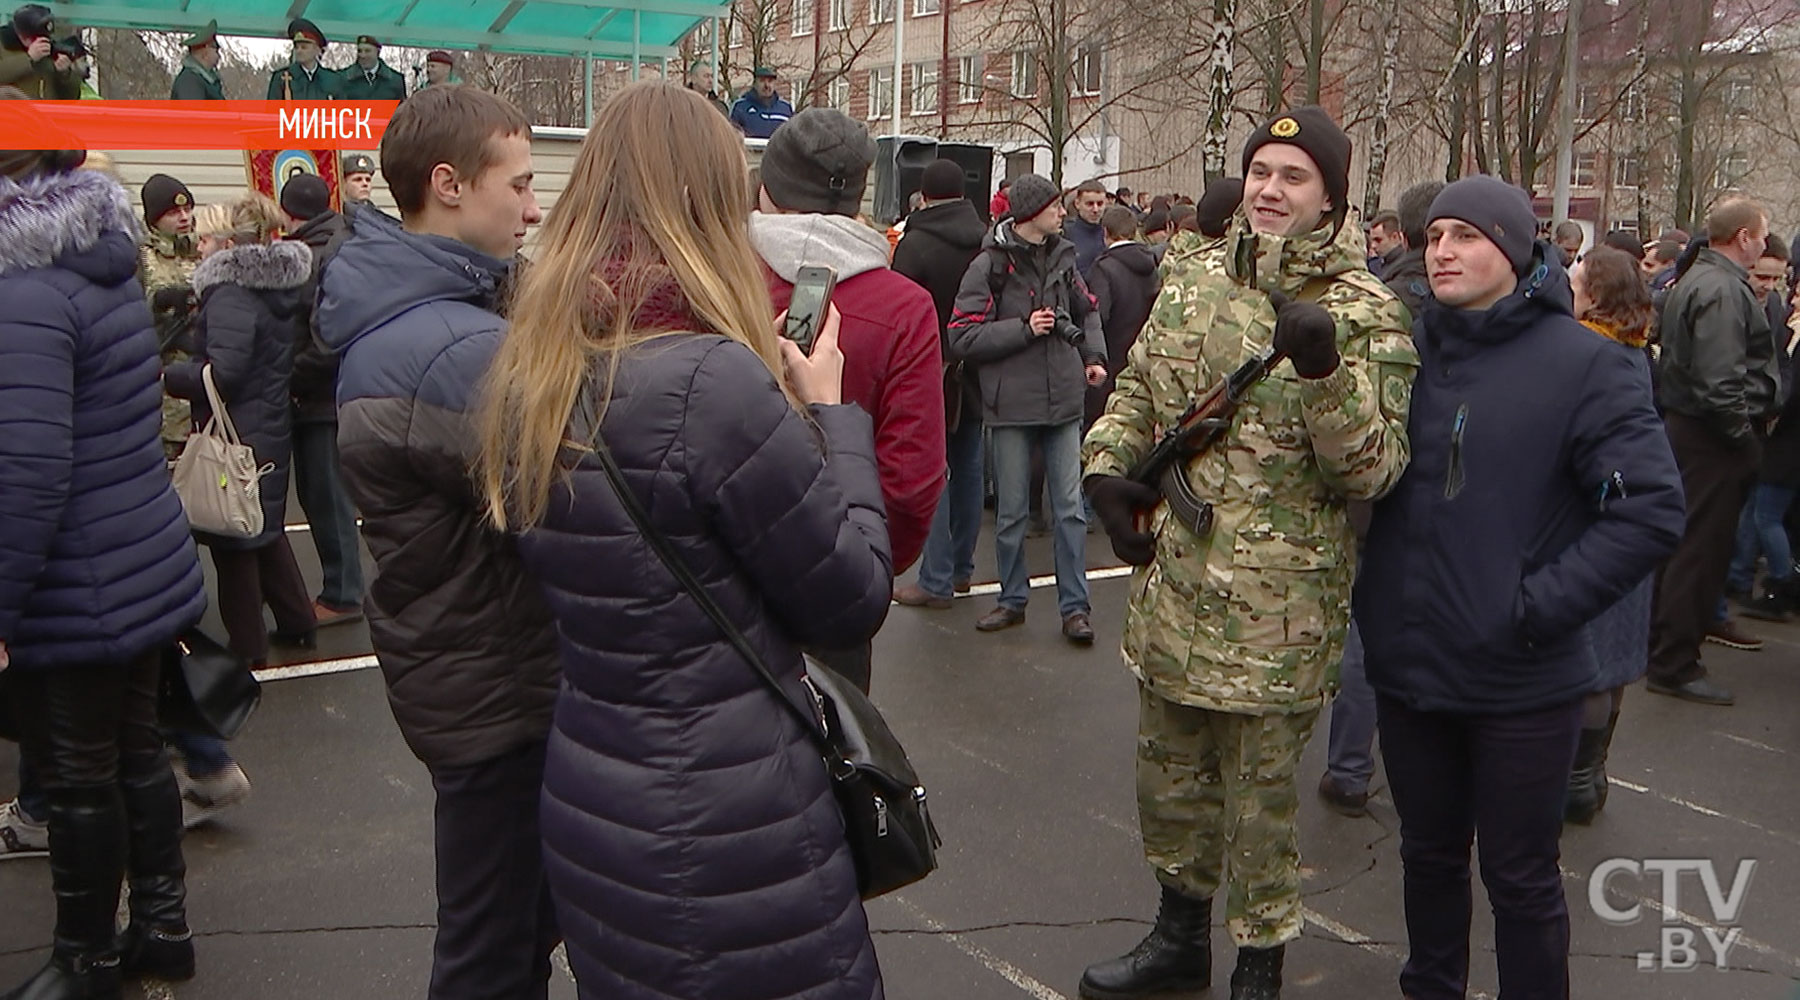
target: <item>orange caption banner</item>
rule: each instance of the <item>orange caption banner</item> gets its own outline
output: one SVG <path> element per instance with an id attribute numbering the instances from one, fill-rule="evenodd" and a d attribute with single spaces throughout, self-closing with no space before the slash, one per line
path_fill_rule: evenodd
<path id="1" fill-rule="evenodd" d="M 400 102 L 396 101 L 0 101 L 0 149 L 184 150 L 188 149 L 275 150 L 299 147 L 311 149 L 360 150 L 376 149 Z"/>

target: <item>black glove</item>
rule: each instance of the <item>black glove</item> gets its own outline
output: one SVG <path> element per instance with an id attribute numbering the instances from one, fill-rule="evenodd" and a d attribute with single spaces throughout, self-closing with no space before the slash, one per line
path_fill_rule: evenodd
<path id="1" fill-rule="evenodd" d="M 1137 514 L 1154 508 L 1161 498 L 1159 490 L 1123 477 L 1098 475 L 1089 477 L 1084 484 L 1092 506 L 1110 540 L 1115 554 L 1128 565 L 1143 566 L 1153 561 L 1155 554 L 1155 540 L 1152 534 L 1138 530 L 1134 520 Z"/>
<path id="2" fill-rule="evenodd" d="M 150 296 L 153 311 L 160 312 L 181 311 L 189 308 L 191 289 L 186 286 L 170 286 L 158 290 Z"/>
<path id="3" fill-rule="evenodd" d="M 1339 365 L 1335 323 L 1329 312 L 1315 303 L 1291 301 L 1281 293 L 1270 293 L 1270 299 L 1277 312 L 1273 345 L 1290 359 L 1296 372 L 1304 379 L 1320 379 L 1331 375 Z"/>

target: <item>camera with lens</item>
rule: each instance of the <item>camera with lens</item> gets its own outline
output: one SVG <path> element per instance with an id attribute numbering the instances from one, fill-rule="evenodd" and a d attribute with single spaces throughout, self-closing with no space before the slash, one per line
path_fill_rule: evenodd
<path id="1" fill-rule="evenodd" d="M 1083 341 L 1085 335 L 1082 327 L 1074 323 L 1070 314 L 1066 308 L 1058 308 L 1055 312 L 1055 320 L 1052 332 L 1058 337 L 1073 345 L 1080 346 Z"/>

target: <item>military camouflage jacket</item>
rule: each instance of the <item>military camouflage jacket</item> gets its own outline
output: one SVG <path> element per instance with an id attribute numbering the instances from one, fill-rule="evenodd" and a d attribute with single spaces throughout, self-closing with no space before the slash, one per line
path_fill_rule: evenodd
<path id="1" fill-rule="evenodd" d="M 1285 361 L 1249 393 L 1230 431 L 1217 447 L 1191 460 L 1184 471 L 1197 492 L 1215 505 L 1211 537 L 1197 537 L 1159 506 L 1153 519 L 1157 556 L 1134 575 L 1123 642 L 1125 662 L 1150 689 L 1172 701 L 1213 710 L 1252 714 L 1316 709 L 1333 689 L 1347 629 L 1356 554 L 1346 501 L 1376 499 L 1394 488 L 1409 460 L 1406 426 L 1411 387 L 1418 363 L 1400 302 L 1365 266 L 1360 227 L 1352 215 L 1333 236 L 1328 226 L 1296 238 L 1256 237 L 1240 214 L 1222 250 L 1174 255 L 1159 299 L 1102 415 L 1085 438 L 1084 455 L 1087 475 L 1123 475 L 1210 385 L 1272 342 L 1275 315 L 1267 291 L 1315 301 L 1336 318 L 1342 364 L 1324 380 L 1302 380 Z"/>
<path id="2" fill-rule="evenodd" d="M 139 279 L 152 303 L 153 319 L 159 342 L 161 360 L 164 366 L 188 359 L 191 348 L 190 331 L 194 308 L 185 304 L 178 308 L 155 309 L 155 294 L 163 289 L 187 287 L 199 259 L 197 255 L 177 253 L 174 238 L 152 229 L 140 249 Z M 191 430 L 191 409 L 188 401 L 165 395 L 162 401 L 162 438 L 167 456 L 174 459 Z"/>

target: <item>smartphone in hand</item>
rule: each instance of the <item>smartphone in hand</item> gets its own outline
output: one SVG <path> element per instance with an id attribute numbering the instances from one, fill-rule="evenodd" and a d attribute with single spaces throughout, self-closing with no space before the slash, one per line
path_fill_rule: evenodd
<path id="1" fill-rule="evenodd" d="M 823 266 L 807 266 L 799 268 L 789 305 L 783 335 L 796 343 L 804 354 L 811 356 L 815 340 L 826 319 L 836 279 L 835 269 Z"/>

